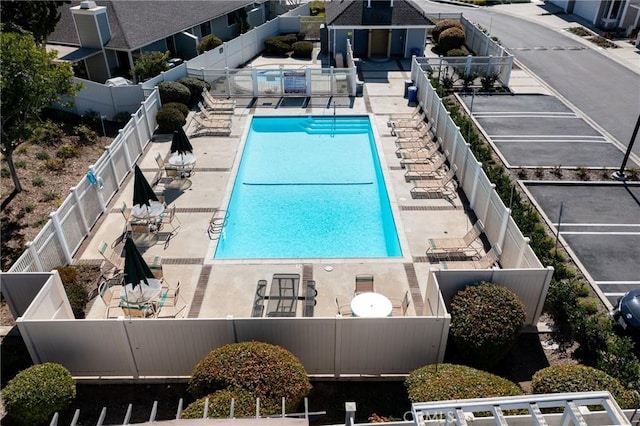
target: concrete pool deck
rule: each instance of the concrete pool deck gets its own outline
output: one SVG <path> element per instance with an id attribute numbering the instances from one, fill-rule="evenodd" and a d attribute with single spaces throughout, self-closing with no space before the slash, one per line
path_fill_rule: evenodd
<path id="1" fill-rule="evenodd" d="M 305 108 L 287 108 L 263 105 L 246 108 L 241 105 L 247 100 L 239 100 L 233 114 L 231 135 L 227 137 L 200 137 L 190 139 L 197 159 L 196 169 L 187 186 L 166 191 L 166 202 L 169 207 L 175 206 L 180 225 L 178 233 L 165 245 L 162 237 L 147 247 L 138 245 L 144 256 L 161 256 L 164 276 L 169 283 L 181 282 L 181 294 L 187 303 L 186 316 L 191 318 L 250 317 L 257 281 L 263 279 L 270 282 L 274 273 L 297 273 L 304 279 L 315 279 L 318 294 L 314 317 L 331 317 L 337 314 L 336 297 L 340 304 L 348 304 L 353 297 L 355 276 L 359 274 L 374 274 L 376 291 L 394 299 L 400 299 L 409 291 L 411 301 L 407 315 L 429 315 L 422 307 L 430 265 L 425 256 L 428 238 L 462 237 L 472 226 L 467 206 L 459 196 L 450 202 L 444 199 L 413 199 L 410 194 L 412 184 L 405 182 L 404 172 L 395 153 L 395 140 L 386 124 L 389 114 L 414 111 L 403 97 L 404 83 L 410 76 L 408 59 L 405 66 L 399 61 L 391 61 L 385 71 L 384 64 L 372 64 L 373 71 L 384 78 L 365 79 L 364 96 L 353 99 L 336 98 L 336 115 L 370 115 L 382 167 L 403 253 L 401 258 L 332 259 L 273 259 L 213 260 L 216 242 L 209 239 L 207 232 L 209 221 L 215 209 L 225 208 L 234 180 L 248 123 L 253 115 L 333 115 L 335 109 L 325 100 L 316 98 Z M 119 210 L 123 203 L 131 207 L 133 180 L 129 178 L 108 205 L 108 212 L 99 222 L 74 259 L 79 263 L 100 263 L 98 245 L 103 240 L 111 244 L 117 241 L 124 228 L 124 219 Z M 170 148 L 170 135 L 158 135 L 155 141 L 150 143 L 138 163 L 149 180 L 155 175 L 157 168 L 154 158 L 157 153 L 165 158 Z M 100 318 L 104 316 L 104 305 L 98 296 L 87 318 Z M 119 244 L 114 246 L 118 251 L 123 246 Z M 303 309 L 297 309 L 299 317 Z"/>

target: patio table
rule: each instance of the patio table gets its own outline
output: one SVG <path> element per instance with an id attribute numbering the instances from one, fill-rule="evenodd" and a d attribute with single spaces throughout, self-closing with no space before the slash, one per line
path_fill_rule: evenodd
<path id="1" fill-rule="evenodd" d="M 278 316 L 295 316 L 298 302 L 298 290 L 300 278 L 300 274 L 274 274 L 270 290 L 266 315 L 271 317 Z"/>
<path id="2" fill-rule="evenodd" d="M 133 218 L 137 219 L 148 220 L 152 221 L 160 217 L 165 210 L 164 204 L 157 201 L 151 201 L 149 206 L 143 205 L 136 205 L 132 206 L 131 210 L 131 214 Z"/>
<path id="3" fill-rule="evenodd" d="M 379 293 L 369 292 L 359 294 L 352 299 L 351 304 L 351 310 L 354 316 L 361 317 L 386 317 L 391 316 L 393 307 L 391 301 L 385 296 Z"/>
<path id="4" fill-rule="evenodd" d="M 192 173 L 195 166 L 196 160 L 196 156 L 192 153 L 187 152 L 183 154 L 177 153 L 170 157 L 168 161 L 169 164 L 176 169 L 181 179 L 182 178 L 189 177 Z"/>
<path id="5" fill-rule="evenodd" d="M 143 282 L 139 283 L 134 289 L 130 283 L 128 283 L 122 287 L 120 296 L 121 298 L 121 303 L 138 305 L 152 302 L 160 298 L 162 291 L 162 285 L 159 279 L 147 278 L 148 285 Z"/>

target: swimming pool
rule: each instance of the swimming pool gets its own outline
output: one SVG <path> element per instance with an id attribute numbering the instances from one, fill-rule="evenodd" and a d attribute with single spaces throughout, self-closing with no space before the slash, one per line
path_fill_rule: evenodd
<path id="1" fill-rule="evenodd" d="M 253 117 L 227 209 L 229 219 L 221 232 L 214 259 L 396 257 L 402 255 L 369 119 L 365 116 L 345 117 Z"/>

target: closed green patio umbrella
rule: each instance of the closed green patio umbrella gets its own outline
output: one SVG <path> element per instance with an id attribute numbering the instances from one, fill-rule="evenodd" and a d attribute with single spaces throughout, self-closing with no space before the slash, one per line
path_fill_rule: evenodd
<path id="1" fill-rule="evenodd" d="M 155 278 L 152 272 L 131 238 L 128 238 L 125 243 L 124 248 L 125 253 L 124 270 L 124 285 L 130 284 L 131 288 L 134 289 L 141 284 L 149 285 L 149 279 L 153 279 Z"/>
<path id="2" fill-rule="evenodd" d="M 175 153 L 176 152 L 182 155 L 188 153 L 193 153 L 193 147 L 190 142 L 182 126 L 176 126 L 176 129 L 173 133 L 172 141 L 170 149 L 171 153 Z"/>
<path id="3" fill-rule="evenodd" d="M 150 206 L 151 201 L 158 201 L 157 197 L 149 183 L 144 176 L 137 163 L 134 168 L 134 184 L 133 201 L 133 205 L 142 207 L 143 205 Z"/>

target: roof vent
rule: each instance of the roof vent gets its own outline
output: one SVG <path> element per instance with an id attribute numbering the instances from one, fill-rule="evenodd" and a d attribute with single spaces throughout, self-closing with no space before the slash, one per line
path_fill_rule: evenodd
<path id="1" fill-rule="evenodd" d="M 96 7 L 96 3 L 93 1 L 87 0 L 89 1 L 82 1 L 80 4 L 80 9 L 91 9 Z"/>

